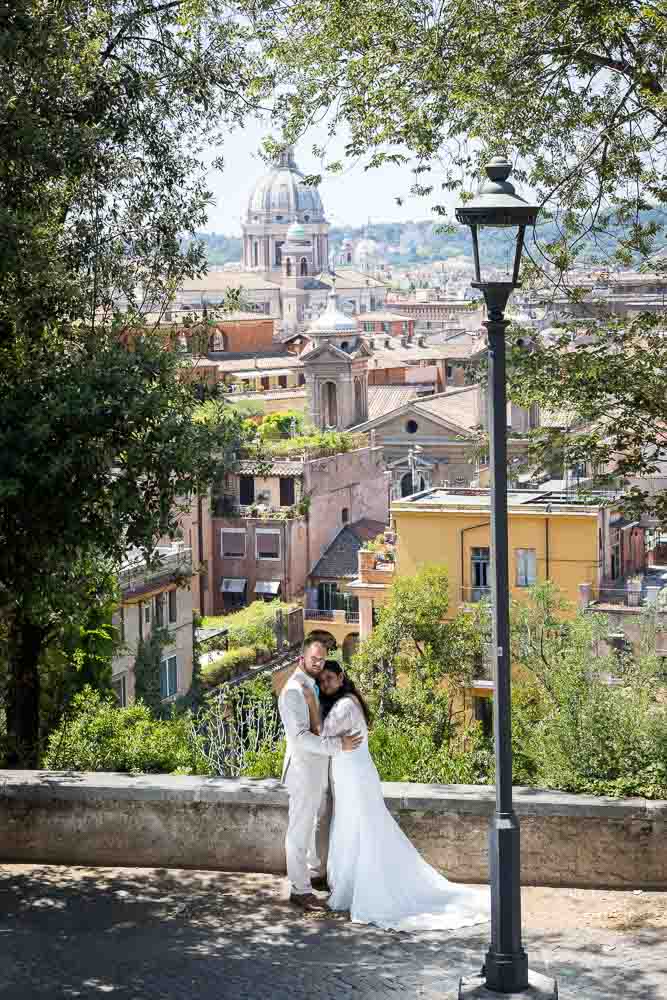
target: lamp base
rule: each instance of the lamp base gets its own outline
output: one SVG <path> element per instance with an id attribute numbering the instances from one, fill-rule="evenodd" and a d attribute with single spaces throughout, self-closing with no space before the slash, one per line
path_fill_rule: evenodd
<path id="1" fill-rule="evenodd" d="M 527 988 L 517 993 L 507 994 L 488 989 L 485 984 L 485 980 L 483 975 L 460 980 L 458 992 L 451 995 L 451 1000 L 493 1000 L 493 998 L 523 998 L 523 1000 L 558 1000 L 558 987 L 556 981 L 537 973 L 529 972 L 529 984 Z"/>

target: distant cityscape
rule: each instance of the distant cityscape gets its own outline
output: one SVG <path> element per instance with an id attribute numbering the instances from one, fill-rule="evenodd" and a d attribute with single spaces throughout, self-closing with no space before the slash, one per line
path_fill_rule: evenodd
<path id="1" fill-rule="evenodd" d="M 338 253 L 345 241 L 357 242 L 363 239 L 372 239 L 377 243 L 384 261 L 391 267 L 398 267 L 431 262 L 452 257 L 466 257 L 472 254 L 469 230 L 448 220 L 438 221 L 426 219 L 412 222 L 371 222 L 360 226 L 334 227 L 329 228 L 329 244 L 333 254 Z M 214 232 L 203 232 L 198 235 L 207 244 L 209 265 L 218 266 L 240 262 L 243 250 L 242 237 Z M 596 264 L 609 263 L 605 259 L 617 246 L 622 227 L 611 223 L 606 243 L 594 245 L 592 241 L 583 242 L 580 249 L 581 264 Z M 556 222 L 547 222 L 540 226 L 537 234 L 541 244 L 558 240 L 559 232 Z M 664 224 L 667 220 L 667 212 L 657 208 L 644 213 L 642 220 L 644 224 L 652 221 Z M 491 262 L 496 265 L 503 264 L 503 247 L 499 244 L 495 251 L 491 249 Z M 655 244 L 656 252 L 667 245 L 663 235 Z M 532 235 L 527 240 L 528 248 L 535 240 Z"/>

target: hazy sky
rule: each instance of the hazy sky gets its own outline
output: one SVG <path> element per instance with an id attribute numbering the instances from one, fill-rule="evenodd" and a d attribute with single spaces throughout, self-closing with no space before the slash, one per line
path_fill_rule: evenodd
<path id="1" fill-rule="evenodd" d="M 401 221 L 430 218 L 433 199 L 416 197 L 408 195 L 412 179 L 409 167 L 388 166 L 367 171 L 359 164 L 339 175 L 325 175 L 320 190 L 328 220 L 334 226 L 361 226 L 371 217 L 372 221 Z M 257 153 L 267 128 L 251 121 L 246 128 L 230 135 L 222 150 L 225 161 L 224 171 L 209 170 L 208 182 L 216 203 L 210 208 L 208 230 L 231 235 L 240 233 L 241 216 L 254 183 L 267 170 Z M 323 129 L 315 129 L 297 147 L 295 153 L 297 164 L 304 174 L 321 173 L 321 163 L 310 153 L 313 144 L 322 145 L 328 140 Z M 343 143 L 339 140 L 329 140 L 330 159 L 341 158 Z M 400 196 L 405 200 L 400 207 L 395 199 Z"/>

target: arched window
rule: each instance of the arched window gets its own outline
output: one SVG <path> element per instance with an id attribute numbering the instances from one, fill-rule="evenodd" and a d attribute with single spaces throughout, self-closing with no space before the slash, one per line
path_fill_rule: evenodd
<path id="1" fill-rule="evenodd" d="M 343 507 L 341 514 L 341 520 L 343 525 L 348 524 L 349 520 L 349 508 Z"/>
<path id="2" fill-rule="evenodd" d="M 401 496 L 406 497 L 411 495 L 414 493 L 423 491 L 425 488 L 425 482 L 423 476 L 417 472 L 415 475 L 414 489 L 413 486 L 412 474 L 409 470 L 401 479 Z"/>
<path id="3" fill-rule="evenodd" d="M 325 427 L 336 427 L 338 422 L 337 411 L 337 393 L 336 384 L 332 382 L 325 382 L 322 387 L 322 414 L 323 422 Z"/>
<path id="4" fill-rule="evenodd" d="M 288 258 L 286 258 L 286 274 L 288 277 L 291 276 L 292 270 L 291 264 L 291 260 L 288 256 Z"/>
<path id="5" fill-rule="evenodd" d="M 305 277 L 308 273 L 308 267 L 306 258 L 301 258 L 300 265 L 300 275 Z"/>
<path id="6" fill-rule="evenodd" d="M 253 266 L 258 268 L 259 256 L 259 246 L 256 241 L 253 245 Z"/>
<path id="7" fill-rule="evenodd" d="M 405 429 L 407 433 L 412 434 L 416 433 L 418 430 L 418 424 L 415 420 L 411 419 L 406 422 Z"/>
<path id="8" fill-rule="evenodd" d="M 349 349 L 349 343 L 345 340 L 340 346 L 341 350 L 346 351 L 350 350 Z"/>

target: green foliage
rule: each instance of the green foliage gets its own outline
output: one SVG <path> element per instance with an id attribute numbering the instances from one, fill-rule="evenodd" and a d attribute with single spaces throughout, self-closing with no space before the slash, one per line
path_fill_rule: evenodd
<path id="1" fill-rule="evenodd" d="M 446 677 L 459 686 L 470 677 L 476 655 L 480 654 L 482 643 L 481 635 L 473 615 L 458 615 L 454 620 L 446 620 L 449 603 L 448 579 L 446 570 L 441 566 L 424 566 L 413 576 L 394 579 L 388 599 L 379 609 L 377 623 L 370 636 L 362 642 L 353 659 L 353 665 L 365 688 L 372 696 L 382 714 L 393 695 L 398 675 L 403 674 L 433 689 Z"/>
<path id="2" fill-rule="evenodd" d="M 664 683 L 655 649 L 654 626 L 646 621 L 638 656 L 600 655 L 597 648 L 609 629 L 604 615 L 580 614 L 568 621 L 556 616 L 563 602 L 552 584 L 543 584 L 532 589 L 531 601 L 514 612 L 515 654 L 520 675 L 513 689 L 514 741 L 521 776 L 540 786 L 608 795 L 639 795 L 651 798 L 667 797 L 667 712 L 664 701 L 658 699 Z"/>
<path id="3" fill-rule="evenodd" d="M 114 335 L 100 330 L 73 343 L 54 333 L 46 343 L 14 345 L 0 352 L 0 521 L 0 577 L 8 623 L 7 656 L 10 667 L 7 725 L 34 763 L 39 725 L 39 660 L 50 645 L 60 649 L 63 631 L 78 622 L 96 599 L 105 600 L 110 567 L 119 566 L 129 545 L 151 552 L 156 538 L 176 533 L 181 501 L 216 481 L 231 464 L 240 433 L 238 418 L 231 413 L 213 427 L 191 421 L 196 402 L 188 386 L 178 379 L 178 360 L 152 337 L 138 337 L 129 352 Z M 35 695 L 28 704 L 12 679 L 29 668 L 18 660 L 31 648 L 29 689 Z"/>
<path id="4" fill-rule="evenodd" d="M 265 778 L 281 779 L 286 745 L 284 739 L 275 746 L 254 751 L 248 751 L 242 773 L 243 777 L 260 779 Z"/>
<path id="5" fill-rule="evenodd" d="M 436 745 L 431 728 L 425 724 L 415 726 L 413 722 L 399 716 L 387 716 L 374 724 L 369 735 L 369 746 L 382 781 L 406 781 L 449 784 L 453 783 L 472 784 L 483 784 L 488 783 L 492 768 L 492 753 L 487 740 L 482 736 L 478 726 L 460 730 L 452 743 Z"/>
<path id="6" fill-rule="evenodd" d="M 223 648 L 226 641 L 230 647 L 245 646 L 263 646 L 272 650 L 276 648 L 275 621 L 278 613 L 286 613 L 294 606 L 277 600 L 267 602 L 258 599 L 239 611 L 222 616 L 207 617 L 202 620 L 202 627 L 226 629 L 226 636 L 216 637 L 204 644 L 206 651 L 218 648 Z"/>
<path id="7" fill-rule="evenodd" d="M 246 669 L 256 664 L 261 653 L 259 649 L 252 646 L 240 646 L 222 653 L 219 659 L 205 665 L 202 669 L 202 679 L 205 685 L 213 686 L 230 679 Z"/>
<path id="8" fill-rule="evenodd" d="M 352 434 L 347 432 L 325 431 L 283 440 L 265 440 L 262 445 L 262 453 L 273 458 L 299 458 L 305 453 L 312 457 L 326 457 L 364 447 L 367 443 L 366 436 L 362 434 Z"/>
<path id="9" fill-rule="evenodd" d="M 112 657 L 120 642 L 117 631 L 110 622 L 117 605 L 117 581 L 111 573 L 107 579 L 108 591 L 106 598 L 100 593 L 91 593 L 89 606 L 82 606 L 80 619 L 73 618 L 43 651 L 40 661 L 40 740 L 41 746 L 78 693 L 88 685 L 103 695 L 111 693 Z"/>
<path id="10" fill-rule="evenodd" d="M 72 712 L 50 736 L 47 750 L 42 763 L 45 768 L 85 771 L 107 771 L 161 773 L 206 773 L 206 764 L 201 752 L 199 740 L 193 734 L 189 717 L 185 715 L 159 720 L 155 719 L 146 705 L 139 703 L 127 708 L 118 708 L 113 698 L 105 698 L 89 687 L 75 696 Z"/>
<path id="11" fill-rule="evenodd" d="M 280 760 L 284 747 L 282 729 L 269 677 L 260 676 L 241 684 L 223 688 L 208 698 L 205 706 L 196 717 L 193 730 L 201 742 L 209 773 L 229 777 L 249 776 L 256 777 L 272 777 L 280 775 Z"/>
<path id="12" fill-rule="evenodd" d="M 164 647 L 170 640 L 168 630 L 153 628 L 148 637 L 139 640 L 134 666 L 135 680 L 135 696 L 138 701 L 142 701 L 156 716 L 162 714 L 163 710 L 160 681 L 160 664 Z"/>
<path id="13" fill-rule="evenodd" d="M 209 197 L 199 156 L 202 141 L 219 142 L 220 123 L 236 123 L 261 99 L 263 71 L 241 19 L 224 15 L 218 3 L 73 2 L 46 5 L 39 0 L 16 0 L 2 26 L 3 171 L 0 177 L 0 490 L 0 584 L 8 627 L 6 646 L 8 673 L 6 713 L 13 762 L 33 767 L 39 755 L 41 664 L 55 652 L 67 656 L 68 640 L 61 637 L 78 620 L 101 578 L 94 565 L 102 561 L 120 562 L 128 544 L 152 550 L 156 539 L 174 530 L 178 499 L 206 490 L 231 458 L 229 427 L 215 431 L 192 422 L 194 390 L 179 378 L 179 359 L 163 349 L 162 337 L 149 335 L 182 281 L 202 275 L 206 260 L 201 242 L 191 238 L 204 225 Z"/>
<path id="14" fill-rule="evenodd" d="M 294 436 L 303 436 L 305 419 L 303 413 L 292 410 L 267 414 L 258 428 L 260 439 L 264 441 L 274 441 L 288 439 L 292 436 L 292 430 L 296 432 Z"/>
<path id="15" fill-rule="evenodd" d="M 590 299 L 576 278 L 580 267 L 612 273 L 630 266 L 665 273 L 666 261 L 657 254 L 664 245 L 667 198 L 664 57 L 667 44 L 665 4 L 602 2 L 557 5 L 548 12 L 535 0 L 498 4 L 493 0 L 453 0 L 433 8 L 427 4 L 360 0 L 351 12 L 324 0 L 292 0 L 287 4 L 268 1 L 254 23 L 268 63 L 286 91 L 274 112 L 281 141 L 294 141 L 318 115 L 326 115 L 329 133 L 345 136 L 345 158 L 363 161 L 367 168 L 390 164 L 410 166 L 413 182 L 409 194 L 425 197 L 436 218 L 452 221 L 451 196 L 464 199 L 475 189 L 484 163 L 497 153 L 506 153 L 515 165 L 515 175 L 543 209 L 524 258 L 522 284 L 537 286 L 544 304 L 556 293 L 579 305 L 581 343 L 564 336 L 563 343 L 513 351 L 510 393 L 523 406 L 534 402 L 558 412 L 571 408 L 576 420 L 561 430 L 535 434 L 534 464 L 548 469 L 551 449 L 564 444 L 573 462 L 585 457 L 592 467 L 618 463 L 617 481 L 656 472 L 665 456 L 663 429 L 666 419 L 667 347 L 659 329 L 664 317 L 648 315 L 618 320 L 598 288 Z M 627 489 L 625 507 L 631 517 L 646 509 L 667 520 L 667 491 L 650 492 Z M 488 233 L 483 248 L 484 258 L 506 266 L 508 247 L 501 234 Z M 320 148 L 324 172 L 338 174 L 345 164 L 327 159 L 327 148 Z M 394 231 L 386 240 L 395 244 L 401 235 Z M 409 249 L 417 257 L 419 237 Z M 515 341 L 527 335 L 515 330 Z"/>

